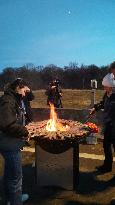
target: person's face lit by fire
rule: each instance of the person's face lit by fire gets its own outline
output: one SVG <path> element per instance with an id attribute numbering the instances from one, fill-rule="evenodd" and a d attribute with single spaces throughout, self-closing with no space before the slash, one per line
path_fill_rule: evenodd
<path id="1" fill-rule="evenodd" d="M 16 93 L 19 93 L 17 94 L 22 95 L 22 97 L 26 96 L 26 93 L 29 92 L 30 92 L 30 91 L 29 87 L 25 86 L 21 88 L 18 86 L 16 88 Z"/>

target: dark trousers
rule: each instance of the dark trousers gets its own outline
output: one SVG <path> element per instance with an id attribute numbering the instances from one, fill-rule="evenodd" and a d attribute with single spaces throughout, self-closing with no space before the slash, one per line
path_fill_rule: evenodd
<path id="1" fill-rule="evenodd" d="M 112 138 L 112 129 L 111 125 L 106 125 L 105 127 L 104 136 L 103 145 L 105 158 L 104 162 L 105 166 L 112 168 L 113 157 L 112 150 L 112 145 L 113 145 L 115 151 L 115 143 L 113 139 Z"/>
<path id="2" fill-rule="evenodd" d="M 4 176 L 4 187 L 5 191 L 6 203 L 6 205 L 9 200 L 10 204 L 11 205 L 22 205 L 22 172 L 21 155 L 21 151 L 6 151 L 0 150 L 0 152 L 2 155 L 5 161 Z"/>

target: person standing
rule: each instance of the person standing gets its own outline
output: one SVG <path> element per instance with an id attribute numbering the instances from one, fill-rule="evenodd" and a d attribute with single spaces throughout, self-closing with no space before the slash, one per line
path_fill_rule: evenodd
<path id="1" fill-rule="evenodd" d="M 25 112 L 26 122 L 25 123 L 27 124 L 33 121 L 33 116 L 32 109 L 30 103 L 30 102 L 34 100 L 34 95 L 31 89 L 27 87 L 26 94 L 23 98 L 24 108 L 25 106 Z"/>
<path id="2" fill-rule="evenodd" d="M 28 194 L 22 194 L 22 172 L 21 153 L 21 149 L 22 149 L 24 145 L 26 140 L 28 139 L 29 133 L 27 129 L 24 125 L 24 118 L 25 114 L 23 111 L 22 105 L 21 103 L 22 99 L 26 94 L 27 89 L 27 85 L 25 81 L 21 79 L 17 79 L 8 86 L 4 93 L 0 98 L 0 153 L 3 157 L 5 161 L 4 176 L 4 182 L 5 200 L 5 204 L 10 205 L 22 205 L 24 200 L 25 201 L 29 198 Z"/>
<path id="3" fill-rule="evenodd" d="M 112 144 L 115 148 L 115 92 L 113 91 L 114 85 L 111 80 L 111 78 L 110 74 L 108 74 L 103 78 L 102 85 L 104 86 L 104 90 L 106 91 L 102 101 L 101 102 L 94 105 L 94 108 L 92 108 L 90 113 L 91 115 L 95 113 L 95 112 L 101 110 L 99 109 L 104 109 L 104 115 L 103 119 L 104 123 L 104 135 L 103 146 L 105 159 L 103 165 L 95 168 L 102 173 L 104 173 L 112 171 L 112 161 L 113 163 L 112 146 L 111 148 Z"/>
<path id="4" fill-rule="evenodd" d="M 63 108 L 61 99 L 62 97 L 62 91 L 60 85 L 60 83 L 58 79 L 56 79 L 51 82 L 50 83 L 47 90 L 46 89 L 46 93 L 44 93 L 48 96 L 47 99 L 47 105 L 53 104 L 54 106 L 54 107 L 58 108 L 62 108 L 62 106 Z"/>

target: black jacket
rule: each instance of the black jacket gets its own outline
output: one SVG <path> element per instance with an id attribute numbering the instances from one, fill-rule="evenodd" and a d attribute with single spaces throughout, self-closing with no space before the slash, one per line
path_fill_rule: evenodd
<path id="1" fill-rule="evenodd" d="M 104 124 L 104 132 L 105 140 L 107 136 L 108 138 L 108 139 L 111 143 L 115 143 L 115 93 L 114 93 L 109 97 L 108 98 L 107 93 L 105 93 L 105 94 L 102 101 L 99 103 L 95 105 L 94 106 L 96 111 L 101 110 L 99 109 L 104 109 L 104 120 L 103 118 Z"/>
<path id="2" fill-rule="evenodd" d="M 45 93 L 48 97 L 47 100 L 47 105 L 50 105 L 50 103 L 54 104 L 54 106 L 58 108 L 62 108 L 62 104 L 61 99 L 62 95 L 62 91 L 60 86 L 55 86 L 53 89 L 52 86 L 49 86 Z"/>
<path id="3" fill-rule="evenodd" d="M 7 91 L 6 90 L 2 97 L 0 97 L 0 131 L 3 133 L 7 134 L 7 136 L 17 138 L 22 138 L 27 136 L 28 135 L 28 131 L 27 131 L 26 127 L 23 126 L 21 116 L 22 118 L 21 111 L 22 113 L 21 106 L 21 97 L 12 90 L 11 89 Z"/>
<path id="4" fill-rule="evenodd" d="M 28 91 L 26 95 L 23 99 L 25 107 L 26 114 L 25 118 L 26 116 L 26 124 L 27 124 L 33 120 L 33 115 L 30 103 L 30 101 L 34 100 L 34 96 L 31 90 L 29 93 Z"/>
<path id="5" fill-rule="evenodd" d="M 99 102 L 101 103 L 99 103 L 94 105 L 95 110 L 97 111 L 101 109 L 104 109 L 104 121 L 105 125 L 107 123 L 115 124 L 115 93 L 112 93 L 110 97 L 107 96 L 107 93 L 105 93 L 104 97 L 103 95 L 103 100 Z"/>

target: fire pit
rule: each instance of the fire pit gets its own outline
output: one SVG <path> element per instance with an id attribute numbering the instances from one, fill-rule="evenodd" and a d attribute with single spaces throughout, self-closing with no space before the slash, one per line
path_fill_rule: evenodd
<path id="1" fill-rule="evenodd" d="M 31 139 L 35 139 L 35 148 L 36 160 L 35 158 L 36 164 L 36 174 L 37 182 L 40 184 L 39 182 L 41 177 L 39 177 L 40 163 L 43 160 L 39 160 L 40 156 L 46 156 L 46 159 L 48 155 L 48 161 L 50 157 L 52 158 L 50 162 L 53 164 L 52 159 L 54 159 L 54 164 L 55 164 L 61 161 L 63 157 L 61 153 L 66 153 L 66 151 L 73 147 L 73 151 L 70 149 L 72 154 L 73 162 L 71 169 L 73 166 L 73 190 L 77 189 L 78 182 L 79 168 L 79 142 L 83 141 L 91 132 L 91 130 L 88 126 L 81 123 L 77 121 L 68 120 L 62 119 L 58 119 L 58 118 L 53 105 L 51 105 L 50 120 L 46 120 L 38 122 L 34 122 L 30 123 L 27 127 L 31 135 Z M 56 171 L 52 170 L 50 171 L 54 172 L 50 175 L 52 176 L 55 175 L 53 174 L 59 171 L 58 163 L 57 166 Z M 48 176 L 47 177 L 49 180 L 48 170 L 43 173 Z M 57 154 L 60 154 L 61 158 L 61 160 L 57 159 Z M 49 156 L 48 154 L 46 155 L 43 150 L 45 150 L 45 151 L 50 153 Z M 68 163 L 67 161 L 66 168 L 67 166 L 67 171 L 65 171 L 65 174 L 68 170 Z M 39 145 L 42 148 L 41 153 L 42 153 L 41 155 L 39 149 L 40 151 Z M 44 169 L 44 159 L 42 165 L 43 171 Z M 46 164 L 46 170 L 50 166 Z M 50 156 L 52 155 L 50 154 L 55 154 L 55 157 Z M 55 178 L 58 178 L 57 174 Z M 59 183 L 59 180 L 57 180 L 57 183 Z M 65 156 L 64 154 L 64 158 L 65 160 Z M 62 171 L 64 168 L 63 166 Z"/>
<path id="2" fill-rule="evenodd" d="M 42 148 L 48 152 L 56 154 L 61 153 L 65 151 L 70 148 L 75 141 L 79 142 L 81 141 L 88 136 L 91 130 L 85 125 L 77 121 L 68 120 L 62 119 L 58 119 L 58 118 L 53 105 L 51 105 L 51 107 L 50 120 L 46 120 L 38 122 L 31 122 L 33 123 L 29 124 L 28 129 L 31 135 L 31 139 L 32 137 L 40 146 Z"/>
<path id="3" fill-rule="evenodd" d="M 78 142 L 83 141 L 84 138 L 89 135 L 90 131 L 86 126 L 79 122 L 70 120 L 60 119 L 62 120 L 57 120 L 57 124 L 61 126 L 62 131 L 59 130 L 55 131 L 50 131 L 46 130 L 48 120 L 38 122 L 34 122 L 29 125 L 29 130 L 33 139 L 39 144 L 41 148 L 42 148 L 48 152 L 52 153 L 57 154 L 64 152 L 71 147 L 73 143 L 75 143 L 76 140 Z M 64 130 L 65 129 L 67 130 Z"/>

